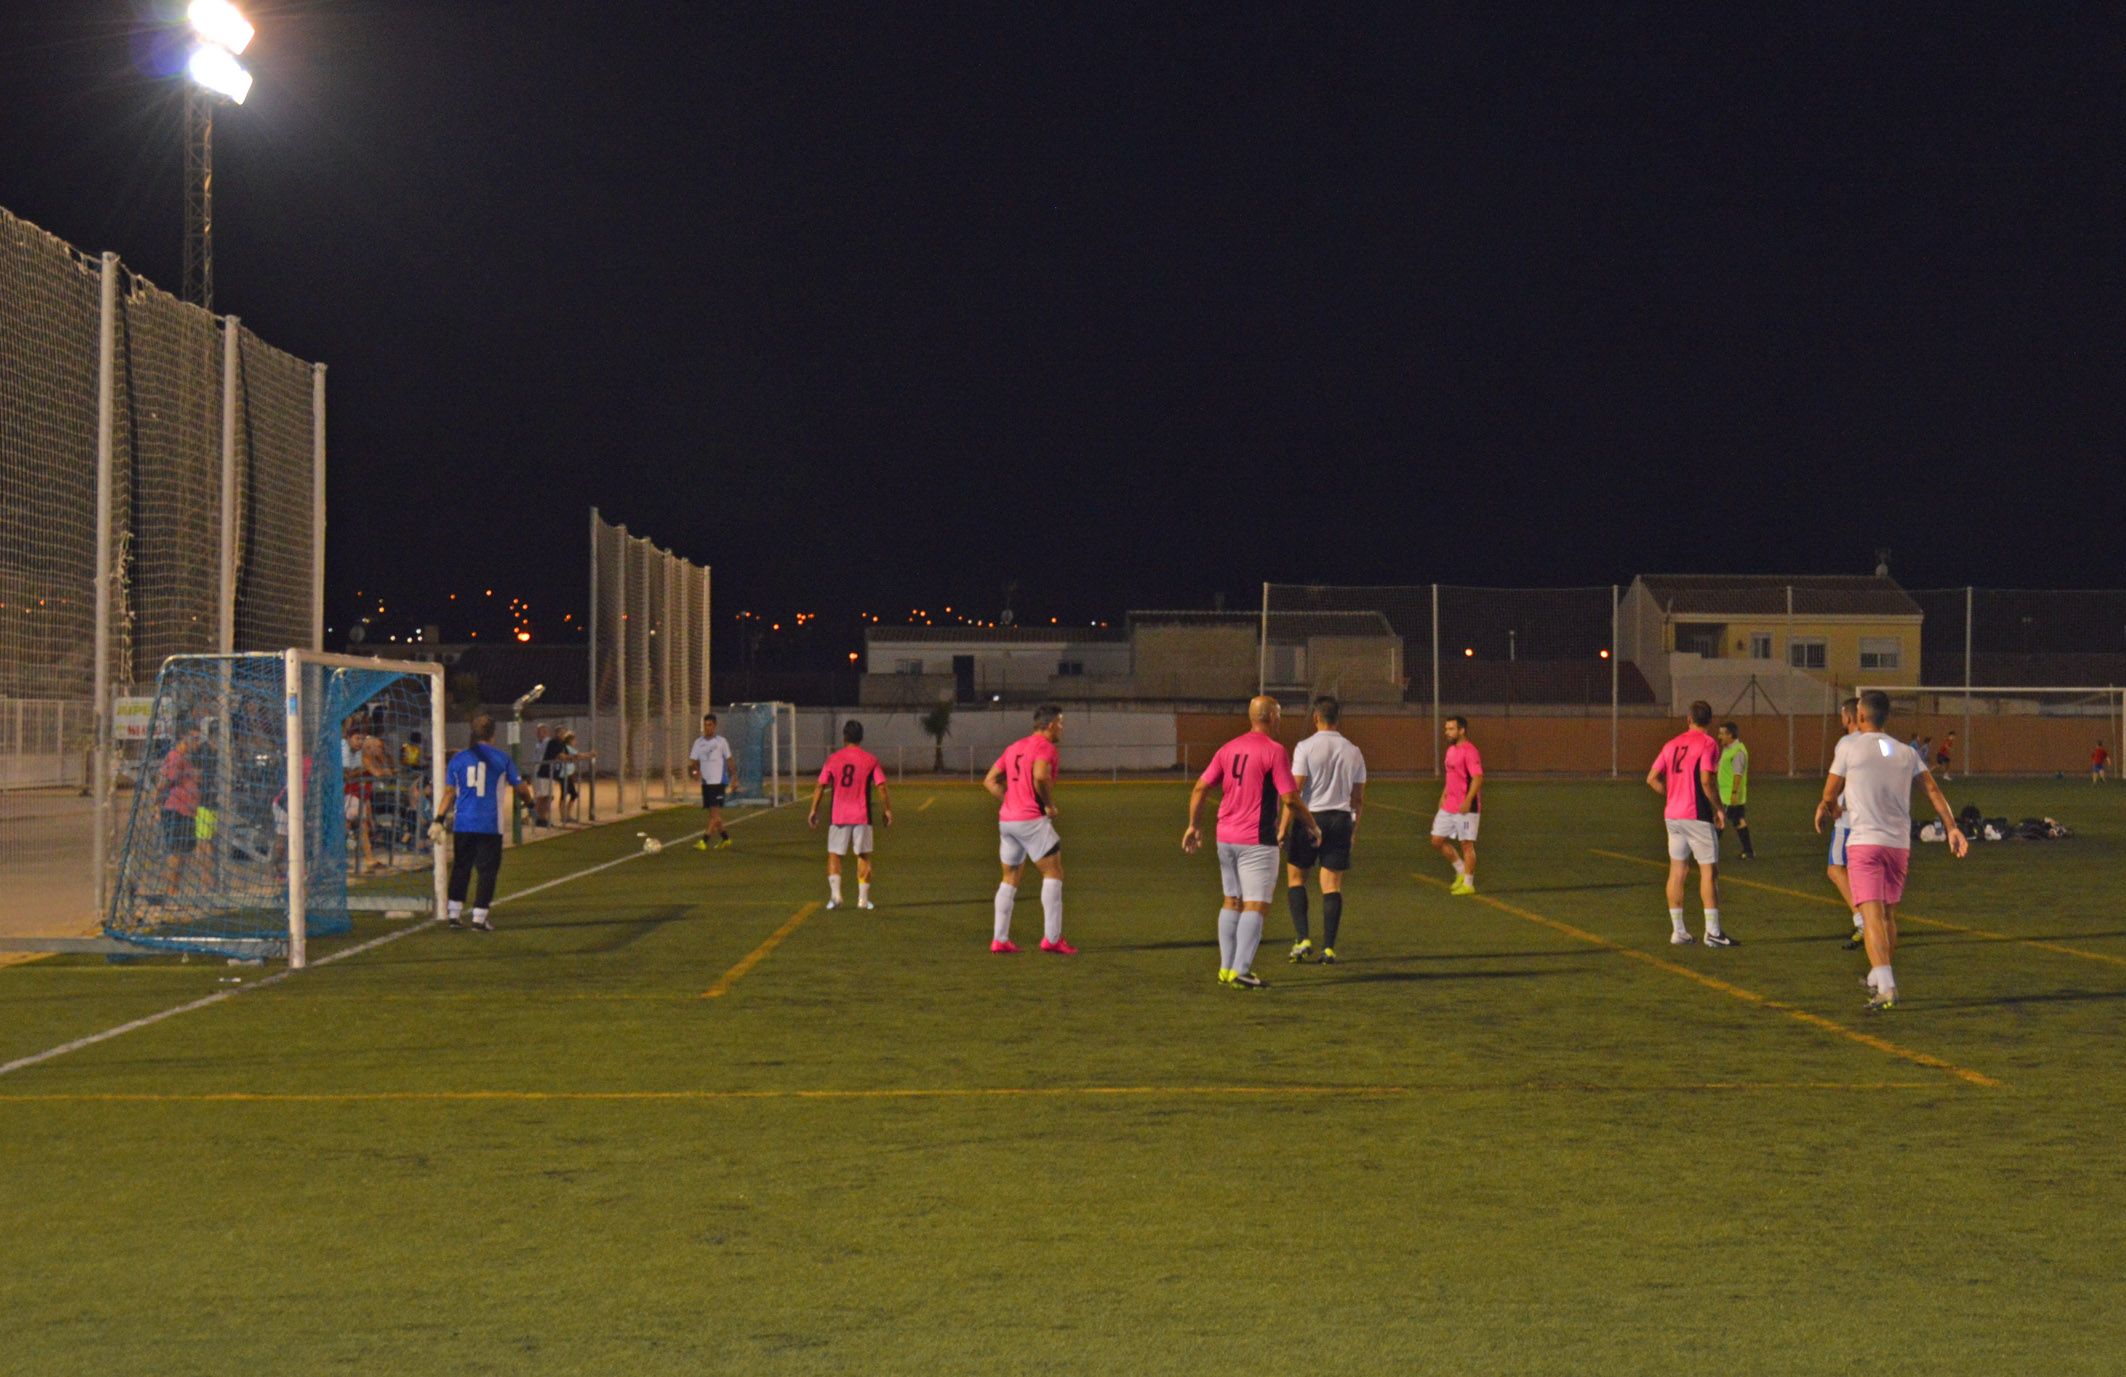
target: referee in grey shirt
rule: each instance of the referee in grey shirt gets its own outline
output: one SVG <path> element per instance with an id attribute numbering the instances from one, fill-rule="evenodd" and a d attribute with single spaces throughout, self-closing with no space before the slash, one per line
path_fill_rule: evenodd
<path id="1" fill-rule="evenodd" d="M 1314 732 L 1295 749 L 1292 768 L 1304 804 L 1315 816 L 1322 832 L 1317 843 L 1300 828 L 1290 832 L 1287 857 L 1288 903 L 1296 938 L 1288 959 L 1297 964 L 1314 956 L 1308 928 L 1307 871 L 1318 864 L 1321 869 L 1323 940 L 1319 960 L 1333 965 L 1342 908 L 1342 880 L 1351 863 L 1351 850 L 1363 804 L 1366 769 L 1362 753 L 1337 730 L 1341 706 L 1333 696 L 1321 696 L 1312 705 Z"/>

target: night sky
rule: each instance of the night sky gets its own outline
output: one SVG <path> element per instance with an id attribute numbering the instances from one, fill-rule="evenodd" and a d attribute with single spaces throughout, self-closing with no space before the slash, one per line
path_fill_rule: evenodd
<path id="1" fill-rule="evenodd" d="M 1011 583 L 1021 617 L 1091 619 L 1142 607 L 1253 601 L 1260 580 L 1605 585 L 1644 570 L 1865 572 L 1882 546 L 1907 584 L 2117 585 L 2126 405 L 2126 113 L 2116 8 L 2077 4 L 1788 7 L 1380 6 L 562 5 L 305 0 L 252 6 L 254 95 L 217 123 L 217 307 L 330 371 L 330 616 L 343 624 L 358 588 L 407 626 L 442 618 L 446 590 L 522 595 L 543 638 L 583 611 L 587 506 L 716 568 L 718 614 L 997 609 Z M 180 102 L 154 39 L 179 4 L 11 3 L 0 20 L 0 205 L 174 288 L 180 280 Z"/>

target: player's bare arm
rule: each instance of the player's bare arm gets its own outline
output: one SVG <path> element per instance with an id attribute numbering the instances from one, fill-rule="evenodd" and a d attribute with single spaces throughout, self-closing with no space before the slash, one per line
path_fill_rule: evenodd
<path id="1" fill-rule="evenodd" d="M 1363 809 L 1365 786 L 1363 782 L 1354 783 L 1351 790 L 1351 833 L 1354 838 L 1358 829 Z"/>
<path id="2" fill-rule="evenodd" d="M 1007 791 L 1004 778 L 1001 760 L 991 766 L 983 780 L 983 788 L 1001 804 L 1005 801 Z"/>
<path id="3" fill-rule="evenodd" d="M 1187 824 L 1181 843 L 1184 853 L 1194 855 L 1201 847 L 1201 834 L 1199 821 L 1204 803 L 1209 791 L 1213 786 L 1200 781 L 1192 789 L 1189 802 Z"/>
<path id="4" fill-rule="evenodd" d="M 1645 779 L 1646 786 L 1658 795 L 1665 795 L 1666 791 L 1665 782 L 1665 762 L 1658 762 L 1650 769 Z"/>
<path id="5" fill-rule="evenodd" d="M 1954 817 L 1948 802 L 1931 772 L 1922 772 L 1920 776 L 1930 803 L 1934 808 L 1946 831 L 1948 847 L 1953 857 L 1961 858 L 1967 854 L 1969 846 L 1968 839 Z"/>
<path id="6" fill-rule="evenodd" d="M 1052 820 L 1060 815 L 1052 799 L 1053 780 L 1053 770 L 1047 759 L 1036 759 L 1033 764 L 1033 782 L 1035 795 L 1044 815 Z"/>
<path id="7" fill-rule="evenodd" d="M 1479 800 L 1485 777 L 1478 773 L 1471 778 L 1462 809 L 1463 813 L 1473 814 L 1479 812 Z"/>
<path id="8" fill-rule="evenodd" d="M 893 813 L 890 801 L 890 787 L 882 775 L 878 784 L 882 819 L 885 825 L 889 827 L 893 826 Z"/>
<path id="9" fill-rule="evenodd" d="M 1281 796 L 1282 809 L 1280 827 L 1280 841 L 1291 820 L 1296 819 L 1317 846 L 1321 842 L 1322 836 L 1318 823 L 1303 801 L 1301 794 L 1296 791 Z"/>
<path id="10" fill-rule="evenodd" d="M 807 819 L 808 828 L 817 829 L 821 798 L 826 787 L 825 782 L 816 780 L 810 803 Z"/>
<path id="11" fill-rule="evenodd" d="M 1834 772 L 1827 776 L 1824 792 L 1816 808 L 1814 818 L 1814 831 L 1820 835 L 1825 829 L 1826 819 L 1835 820 L 1839 812 L 1838 800 L 1845 787 L 1845 778 Z"/>
<path id="12" fill-rule="evenodd" d="M 1716 830 L 1725 830 L 1725 809 L 1719 799 L 1715 775 L 1711 770 L 1699 769 L 1698 780 L 1701 794 L 1712 806 L 1714 823 Z"/>

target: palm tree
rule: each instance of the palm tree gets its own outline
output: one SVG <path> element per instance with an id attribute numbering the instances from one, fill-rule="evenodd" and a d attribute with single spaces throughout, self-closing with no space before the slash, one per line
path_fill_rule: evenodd
<path id="1" fill-rule="evenodd" d="M 950 699 L 942 699 L 919 721 L 923 730 L 933 738 L 935 744 L 933 772 L 942 773 L 945 768 L 943 756 L 943 741 L 949 735 L 954 705 Z"/>

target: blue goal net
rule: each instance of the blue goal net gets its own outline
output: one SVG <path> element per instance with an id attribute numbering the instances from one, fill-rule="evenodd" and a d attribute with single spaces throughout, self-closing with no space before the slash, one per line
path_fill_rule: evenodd
<path id="1" fill-rule="evenodd" d="M 146 736 L 132 769 L 133 795 L 104 931 L 114 938 L 149 948 L 253 956 L 285 954 L 291 927 L 289 782 L 300 777 L 305 930 L 310 937 L 347 933 L 353 908 L 415 911 L 432 905 L 433 856 L 426 829 L 433 816 L 433 679 L 401 668 L 301 661 L 300 685 L 290 701 L 285 656 L 279 654 L 174 656 L 160 672 Z M 301 771 L 289 769 L 290 714 L 300 717 Z"/>

